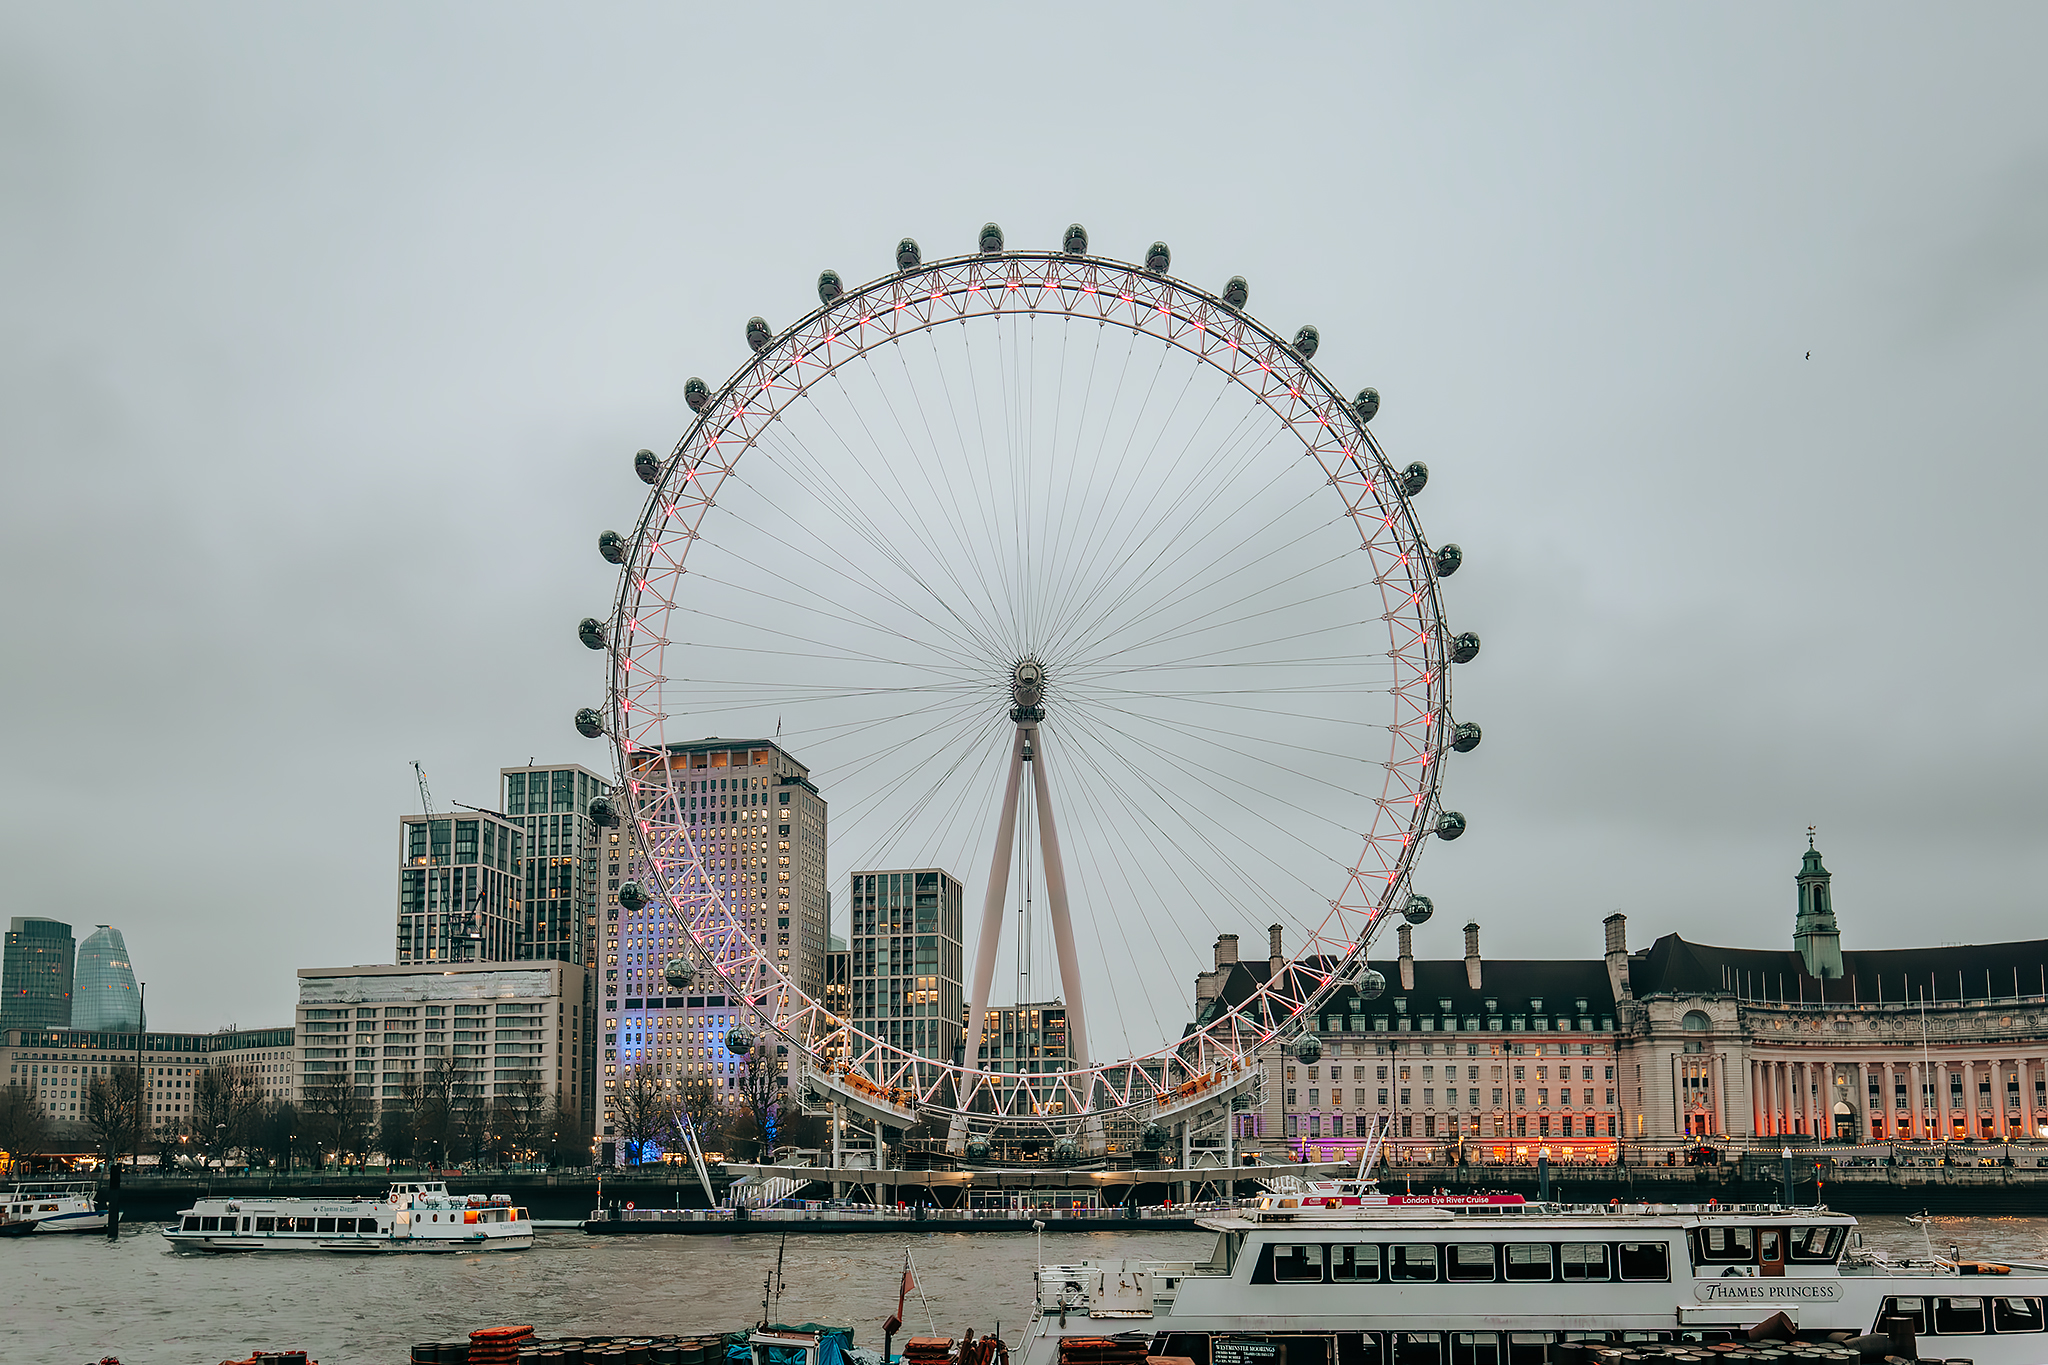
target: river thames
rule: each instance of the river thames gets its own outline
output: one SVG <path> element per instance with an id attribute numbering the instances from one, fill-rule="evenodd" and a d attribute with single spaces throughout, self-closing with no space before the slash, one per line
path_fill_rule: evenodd
<path id="1" fill-rule="evenodd" d="M 758 1317 L 764 1277 L 777 1258 L 777 1236 L 590 1236 L 574 1230 L 542 1230 L 531 1251 L 473 1256 L 339 1257 L 314 1253 L 224 1256 L 170 1252 L 154 1223 L 125 1230 L 118 1242 L 86 1235 L 0 1240 L 0 1357 L 12 1365 L 85 1365 L 113 1355 L 126 1365 L 213 1365 L 260 1350 L 304 1349 L 323 1365 L 404 1365 L 415 1342 L 460 1339 L 481 1325 L 530 1324 L 542 1335 L 668 1333 L 735 1329 Z M 906 1250 L 914 1257 L 931 1315 L 913 1293 L 904 1315 L 909 1333 L 1003 1330 L 1014 1342 L 1029 1312 L 1035 1239 L 1029 1234 L 789 1235 L 777 1319 L 852 1325 L 856 1344 L 879 1348 L 879 1323 L 893 1308 Z M 2048 1260 L 2048 1218 L 1947 1218 L 1935 1223 L 1934 1244 L 1993 1259 Z M 1206 1257 L 1214 1239 L 1204 1231 L 1048 1235 L 1047 1260 Z M 1924 1255 L 1923 1236 L 1901 1216 L 1863 1219 L 1866 1247 Z"/>

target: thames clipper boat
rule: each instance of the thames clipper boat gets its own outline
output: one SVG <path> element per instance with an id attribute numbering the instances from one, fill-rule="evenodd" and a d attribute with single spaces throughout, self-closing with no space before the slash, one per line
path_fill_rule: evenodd
<path id="1" fill-rule="evenodd" d="M 1525 1202 L 1520 1195 L 1393 1196 L 1364 1179 L 1316 1182 L 1201 1220 L 1218 1238 L 1206 1262 L 1115 1262 L 1039 1268 L 1035 1318 L 1019 1365 L 1142 1365 L 1148 1356 L 1206 1365 L 1693 1365 L 1697 1362 L 1774 1365 L 1901 1358 L 1967 1360 L 1979 1365 L 2040 1365 L 2048 1360 L 2048 1266 L 1992 1264 L 1938 1257 L 1902 1261 L 1859 1248 L 1854 1218 L 1816 1206 L 1648 1204 L 1576 1206 Z"/>
<path id="2" fill-rule="evenodd" d="M 18 1236 L 47 1233 L 104 1231 L 107 1217 L 105 1210 L 97 1206 L 95 1199 L 96 1187 L 90 1180 L 15 1184 L 0 1197 L 0 1236 Z"/>
<path id="3" fill-rule="evenodd" d="M 526 1208 L 514 1206 L 506 1195 L 451 1195 L 442 1181 L 394 1182 L 383 1200 L 221 1197 L 199 1200 L 162 1233 L 177 1248 L 217 1252 L 310 1251 L 377 1253 L 384 1252 L 472 1252 L 521 1250 L 532 1245 L 532 1223 Z"/>

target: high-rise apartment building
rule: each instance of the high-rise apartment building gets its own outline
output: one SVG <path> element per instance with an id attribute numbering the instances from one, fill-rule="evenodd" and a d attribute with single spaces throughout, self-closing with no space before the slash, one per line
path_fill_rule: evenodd
<path id="1" fill-rule="evenodd" d="M 14 917 L 4 940 L 4 957 L 0 963 L 0 1028 L 61 1029 L 69 1027 L 72 1019 L 76 946 L 70 925 L 42 917 Z"/>
<path id="2" fill-rule="evenodd" d="M 102 1031 L 134 1030 L 140 1026 L 141 1005 L 137 983 L 121 931 L 101 924 L 78 948 L 71 1014 L 71 1026 L 77 1030 Z"/>
<path id="3" fill-rule="evenodd" d="M 611 794 L 611 783 L 578 764 L 501 768 L 502 808 L 507 818 L 522 826 L 527 839 L 521 869 L 526 893 L 518 958 L 556 960 L 585 965 L 593 963 L 599 928 L 601 834 L 588 812 L 593 799 Z"/>
<path id="4" fill-rule="evenodd" d="M 648 762 L 648 779 L 672 784 L 679 804 L 672 817 L 686 828 L 702 860 L 702 871 L 678 884 L 681 895 L 718 894 L 739 926 L 815 1000 L 824 992 L 829 910 L 826 875 L 826 803 L 810 780 L 807 767 L 771 740 L 710 740 L 673 744 Z M 699 975 L 691 985 L 673 986 L 663 976 L 667 958 L 684 953 L 683 928 L 656 899 L 637 909 L 617 904 L 618 883 L 625 879 L 649 880 L 637 863 L 630 831 L 611 830 L 605 840 L 602 1097 L 615 1092 L 621 1068 L 652 1067 L 657 1082 L 678 1087 L 692 1077 L 706 1078 L 723 1097 L 733 1096 L 744 1065 L 724 1045 L 732 1025 L 753 1023 Z M 603 1137 L 614 1137 L 615 1122 L 607 1111 L 598 1128 Z"/>
<path id="5" fill-rule="evenodd" d="M 940 868 L 855 872 L 851 879 L 849 1013 L 853 1030 L 942 1064 L 952 1061 L 962 1043 L 965 1000 L 962 982 L 964 889 L 958 879 Z"/>
<path id="6" fill-rule="evenodd" d="M 482 811 L 456 811 L 445 815 L 402 816 L 396 950 L 397 963 L 504 961 L 517 957 L 524 925 L 523 907 L 524 830 L 508 819 Z"/>

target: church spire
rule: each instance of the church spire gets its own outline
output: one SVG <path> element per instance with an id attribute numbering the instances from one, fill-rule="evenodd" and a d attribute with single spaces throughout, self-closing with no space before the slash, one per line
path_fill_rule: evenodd
<path id="1" fill-rule="evenodd" d="M 1796 877 L 1798 905 L 1793 944 L 1801 956 L 1808 974 L 1822 979 L 1839 979 L 1844 975 L 1838 924 L 1833 910 L 1830 885 L 1831 875 L 1825 867 L 1815 845 L 1815 829 L 1809 825 L 1809 846 Z"/>

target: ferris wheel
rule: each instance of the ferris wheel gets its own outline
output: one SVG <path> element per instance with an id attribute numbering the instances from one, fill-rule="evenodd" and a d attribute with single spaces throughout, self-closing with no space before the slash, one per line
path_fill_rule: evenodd
<path id="1" fill-rule="evenodd" d="M 1462 552 L 1426 542 L 1415 511 L 1428 468 L 1390 460 L 1370 429 L 1380 395 L 1345 396 L 1316 369 L 1317 328 L 1282 335 L 1251 317 L 1241 276 L 1214 294 L 1173 276 L 1164 242 L 1132 264 L 1093 253 L 1078 223 L 1054 250 L 1011 250 L 990 223 L 972 252 L 927 262 L 913 239 L 898 244 L 894 270 L 857 287 L 823 271 L 814 308 L 785 329 L 747 322 L 748 359 L 718 387 L 691 377 L 683 392 L 694 419 L 668 456 L 640 451 L 634 469 L 650 489 L 631 535 L 606 532 L 599 549 L 622 570 L 610 617 L 582 622 L 583 643 L 609 655 L 607 702 L 576 714 L 582 734 L 611 739 L 635 861 L 619 902 L 661 917 L 679 950 L 677 969 L 737 1007 L 729 1045 L 786 1048 L 794 1085 L 888 1124 L 944 1121 L 957 1151 L 973 1133 L 1098 1131 L 1106 1115 L 1163 1123 L 1256 1084 L 1255 1054 L 1278 1039 L 1314 1061 L 1312 1021 L 1341 995 L 1372 998 L 1386 987 L 1367 957 L 1390 915 L 1419 925 L 1432 907 L 1410 884 L 1424 843 L 1460 836 L 1466 820 L 1438 803 L 1445 759 L 1478 746 L 1480 728 L 1451 714 L 1451 670 L 1479 654 L 1479 639 L 1447 625 L 1439 592 Z M 953 1013 L 968 1026 L 947 1050 L 876 1021 L 941 998 L 914 990 L 860 1016 L 795 967 L 690 815 L 689 771 L 666 757 L 709 733 L 777 735 L 830 800 L 834 879 L 863 868 L 950 868 L 969 893 Z M 1270 923 L 1272 956 L 1254 989 L 1190 1005 L 1184 990 L 1212 935 Z M 1057 997 L 1065 1036 L 1015 1048 L 982 1027 L 1002 1003 Z"/>

